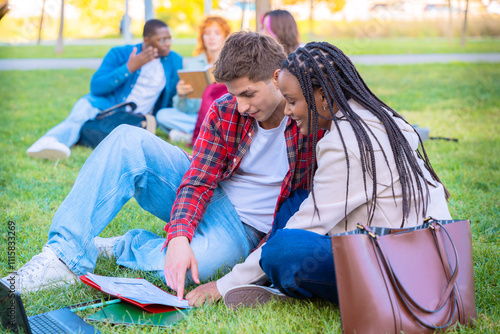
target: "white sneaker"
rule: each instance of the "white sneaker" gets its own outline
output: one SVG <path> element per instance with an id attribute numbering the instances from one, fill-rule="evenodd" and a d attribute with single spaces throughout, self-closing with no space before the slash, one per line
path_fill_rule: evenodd
<path id="1" fill-rule="evenodd" d="M 189 134 L 176 129 L 174 129 L 169 132 L 169 139 L 174 142 L 183 143 L 187 144 L 191 143 L 192 139 L 192 134 Z"/>
<path id="2" fill-rule="evenodd" d="M 38 140 L 31 146 L 30 146 L 26 152 L 28 156 L 36 158 L 52 160 L 57 160 L 67 158 L 70 156 L 71 152 L 70 148 L 64 144 L 60 143 L 55 137 L 49 136 L 43 136 Z"/>
<path id="3" fill-rule="evenodd" d="M 253 307 L 265 304 L 273 299 L 280 300 L 284 301 L 290 298 L 279 291 L 278 289 L 274 288 L 256 285 L 244 285 L 230 288 L 224 296 L 224 302 L 228 308 L 243 307 Z"/>
<path id="4" fill-rule="evenodd" d="M 118 242 L 121 237 L 122 236 L 117 236 L 115 237 L 106 238 L 100 237 L 95 237 L 94 239 L 94 243 L 98 251 L 98 257 L 110 258 L 114 258 L 114 252 L 113 254 L 114 246 L 117 242 Z"/>
<path id="5" fill-rule="evenodd" d="M 73 284 L 77 282 L 78 278 L 58 257 L 53 250 L 46 246 L 44 246 L 41 253 L 35 256 L 17 271 L 3 278 L 3 280 L 11 284 L 14 283 L 15 289 L 21 293 L 32 292 L 44 289 L 51 288 L 68 284 Z"/>

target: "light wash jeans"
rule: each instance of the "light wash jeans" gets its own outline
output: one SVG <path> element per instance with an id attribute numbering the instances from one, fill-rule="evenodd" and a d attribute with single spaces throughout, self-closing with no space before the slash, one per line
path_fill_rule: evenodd
<path id="1" fill-rule="evenodd" d="M 196 124 L 198 113 L 186 113 L 179 110 L 175 108 L 164 108 L 159 110 L 156 115 L 156 119 L 158 123 L 161 130 L 168 134 L 171 130 L 176 129 L 189 134 L 193 133 Z"/>
<path id="2" fill-rule="evenodd" d="M 53 219 L 49 234 L 48 245 L 78 276 L 94 270 L 98 254 L 93 239 L 101 233 L 128 200 L 134 197 L 142 208 L 168 223 L 178 187 L 191 162 L 181 149 L 166 142 L 143 129 L 127 125 L 121 125 L 105 138 L 92 153 L 82 168 L 71 191 L 57 211 Z M 217 188 L 203 218 L 197 228 L 191 245 L 198 262 L 200 279 L 207 280 L 215 274 L 218 269 L 227 270 L 243 259 L 256 247 L 263 234 L 241 222 L 233 205 L 223 191 Z M 114 247 L 114 253 L 117 264 L 138 270 L 154 271 L 164 280 L 163 272 L 166 249 L 160 251 L 166 239 L 151 232 L 144 230 L 131 230 L 126 233 Z M 159 233 L 163 230 L 163 226 L 157 226 L 155 232 Z"/>
<path id="3" fill-rule="evenodd" d="M 49 136 L 55 137 L 59 142 L 69 147 L 75 145 L 78 141 L 80 137 L 80 131 L 85 122 L 95 119 L 98 114 L 99 114 L 100 110 L 92 106 L 86 97 L 84 96 L 75 103 L 72 110 L 65 120 L 60 123 L 51 129 L 42 137 Z"/>

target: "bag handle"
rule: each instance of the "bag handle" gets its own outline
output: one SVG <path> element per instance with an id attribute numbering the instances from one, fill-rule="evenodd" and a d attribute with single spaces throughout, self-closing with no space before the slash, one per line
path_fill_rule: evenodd
<path id="1" fill-rule="evenodd" d="M 388 275 L 398 294 L 407 308 L 419 323 L 431 329 L 442 329 L 449 326 L 455 314 L 457 306 L 456 299 L 456 292 L 454 287 L 458 274 L 458 255 L 450 235 L 442 225 L 438 223 L 439 226 L 446 232 L 454 251 L 456 261 L 456 265 L 451 276 L 448 280 L 446 287 L 435 310 L 428 310 L 420 305 L 412 298 L 399 279 L 392 266 L 383 249 L 382 242 L 376 233 L 368 227 L 358 224 L 358 228 L 365 229 L 370 237 L 375 253 L 378 254 L 377 259 L 380 263 L 381 260 L 388 270 Z M 453 311 L 447 324 L 440 326 L 435 326 L 428 324 L 417 316 L 413 311 L 412 307 L 426 313 L 435 313 L 441 310 L 446 303 L 446 300 L 454 299 L 453 306 Z M 430 224 L 429 227 L 432 231 L 438 252 L 444 267 L 446 276 L 450 276 L 450 268 L 451 266 L 446 255 L 446 250 L 442 247 L 442 243 L 437 242 L 437 238 L 435 225 Z M 449 268 L 446 268 L 446 264 L 448 264 Z"/>
<path id="2" fill-rule="evenodd" d="M 130 112 L 132 112 L 137 108 L 137 104 L 134 102 L 124 102 L 113 106 L 105 110 L 100 112 L 96 117 L 96 119 L 102 119 L 104 118 L 112 115 L 121 109 L 126 107 L 128 106 L 132 107 Z"/>
<path id="3" fill-rule="evenodd" d="M 397 294 L 401 299 L 403 303 L 411 314 L 416 320 L 417 322 L 426 327 L 434 330 L 443 329 L 449 326 L 452 321 L 456 311 L 456 296 L 455 289 L 452 290 L 452 294 L 450 294 L 450 299 L 453 299 L 453 310 L 450 317 L 448 322 L 441 326 L 435 326 L 427 323 L 418 316 L 413 310 L 409 302 L 416 304 L 416 302 L 411 298 L 406 290 L 399 284 L 395 280 L 393 270 L 387 270 L 389 278 L 395 289 Z M 381 254 L 377 251 L 377 247 L 373 239 L 371 239 L 373 247 L 380 265 L 384 265 L 384 260 L 380 259 Z M 428 313 L 434 313 L 440 310 L 439 310 L 427 312 Z M 400 290 L 403 289 L 404 293 Z M 418 309 L 415 305 L 414 307 Z M 387 265 L 384 267 L 387 268 Z M 425 310 L 420 311 L 426 311 Z"/>
<path id="4" fill-rule="evenodd" d="M 447 255 L 445 247 L 444 248 L 443 238 L 438 238 L 435 231 L 441 231 L 442 228 L 451 240 L 451 238 L 441 222 L 430 217 L 429 218 L 430 221 L 432 219 L 435 224 L 440 226 L 438 229 L 433 229 L 433 236 L 438 246 L 438 250 L 443 254 Z M 457 303 L 459 320 L 463 320 L 462 321 L 466 319 L 466 315 L 465 315 L 463 306 L 463 302 L 460 295 L 460 291 L 456 287 L 455 294 Z M 448 262 L 447 265 L 444 262 L 443 264 L 447 277 L 451 277 L 451 267 Z M 456 270 L 459 271 L 459 265 L 458 254 L 456 257 Z M 453 243 L 452 244 L 454 247 Z"/>
<path id="5" fill-rule="evenodd" d="M 458 276 L 459 265 L 457 252 L 451 237 L 442 224 L 436 221 L 429 224 L 429 228 L 431 229 L 436 245 L 445 273 L 449 280 L 438 305 L 435 310 L 428 310 L 418 304 L 419 303 L 414 302 L 415 306 L 421 310 L 428 313 L 437 312 L 442 308 L 449 297 Z M 438 233 L 434 224 L 432 223 L 439 225 L 445 232 L 452 246 L 455 257 L 455 267 L 452 274 L 450 272 L 450 265 L 442 239 L 437 236 Z M 388 267 L 393 273 L 397 283 L 400 284 L 404 291 L 406 291 L 392 267 L 389 260 L 385 254 L 385 252 L 382 248 L 382 241 L 374 231 L 369 227 L 358 224 L 358 228 L 366 230 L 371 238 L 374 239 L 383 258 L 388 265 Z M 409 299 L 413 301 L 415 300 L 408 294 Z M 412 230 L 408 230 L 404 232 L 409 232 Z"/>

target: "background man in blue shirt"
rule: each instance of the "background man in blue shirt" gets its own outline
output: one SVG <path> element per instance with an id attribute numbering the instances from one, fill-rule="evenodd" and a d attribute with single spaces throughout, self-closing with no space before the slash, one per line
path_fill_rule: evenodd
<path id="1" fill-rule="evenodd" d="M 50 130 L 30 147 L 26 152 L 28 156 L 45 159 L 56 160 L 69 157 L 71 153 L 70 147 L 78 142 L 83 124 L 89 120 L 93 120 L 102 111 L 123 102 L 134 102 L 137 106 L 134 113 L 149 114 L 159 109 L 172 106 L 172 99 L 176 92 L 176 86 L 179 79 L 176 71 L 182 68 L 182 57 L 171 49 L 171 33 L 169 27 L 162 21 L 154 19 L 146 22 L 143 31 L 143 43 L 136 45 L 128 45 L 112 48 L 104 58 L 102 64 L 92 77 L 90 85 L 90 93 L 79 99 L 66 119 Z"/>

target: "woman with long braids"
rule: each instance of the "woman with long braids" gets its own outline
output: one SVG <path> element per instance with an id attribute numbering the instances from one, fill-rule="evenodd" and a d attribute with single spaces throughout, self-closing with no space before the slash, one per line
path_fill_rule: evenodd
<path id="1" fill-rule="evenodd" d="M 448 194 L 432 167 L 422 144 L 422 155 L 417 148 L 422 142 L 414 129 L 404 118 L 378 98 L 367 86 L 351 61 L 341 50 L 328 43 L 311 42 L 293 52 L 283 64 L 278 80 L 279 87 L 286 100 L 285 114 L 295 120 L 302 134 L 312 136 L 316 164 L 311 165 L 308 182 L 312 190 L 299 206 L 292 208 L 285 203 L 276 217 L 271 234 L 266 244 L 251 253 L 244 263 L 235 266 L 231 272 L 217 281 L 217 288 L 228 306 L 264 303 L 272 297 L 285 298 L 289 297 L 306 298 L 317 296 L 332 302 L 338 302 L 334 265 L 330 239 L 331 235 L 356 229 L 356 223 L 393 228 L 414 226 L 422 223 L 425 217 L 430 216 L 439 219 L 451 219 L 446 200 Z M 269 278 L 276 289 L 250 284 L 260 282 Z M 324 128 L 329 132 L 319 140 L 318 133 Z M 303 199 L 302 194 L 296 194 L 289 200 Z"/>

